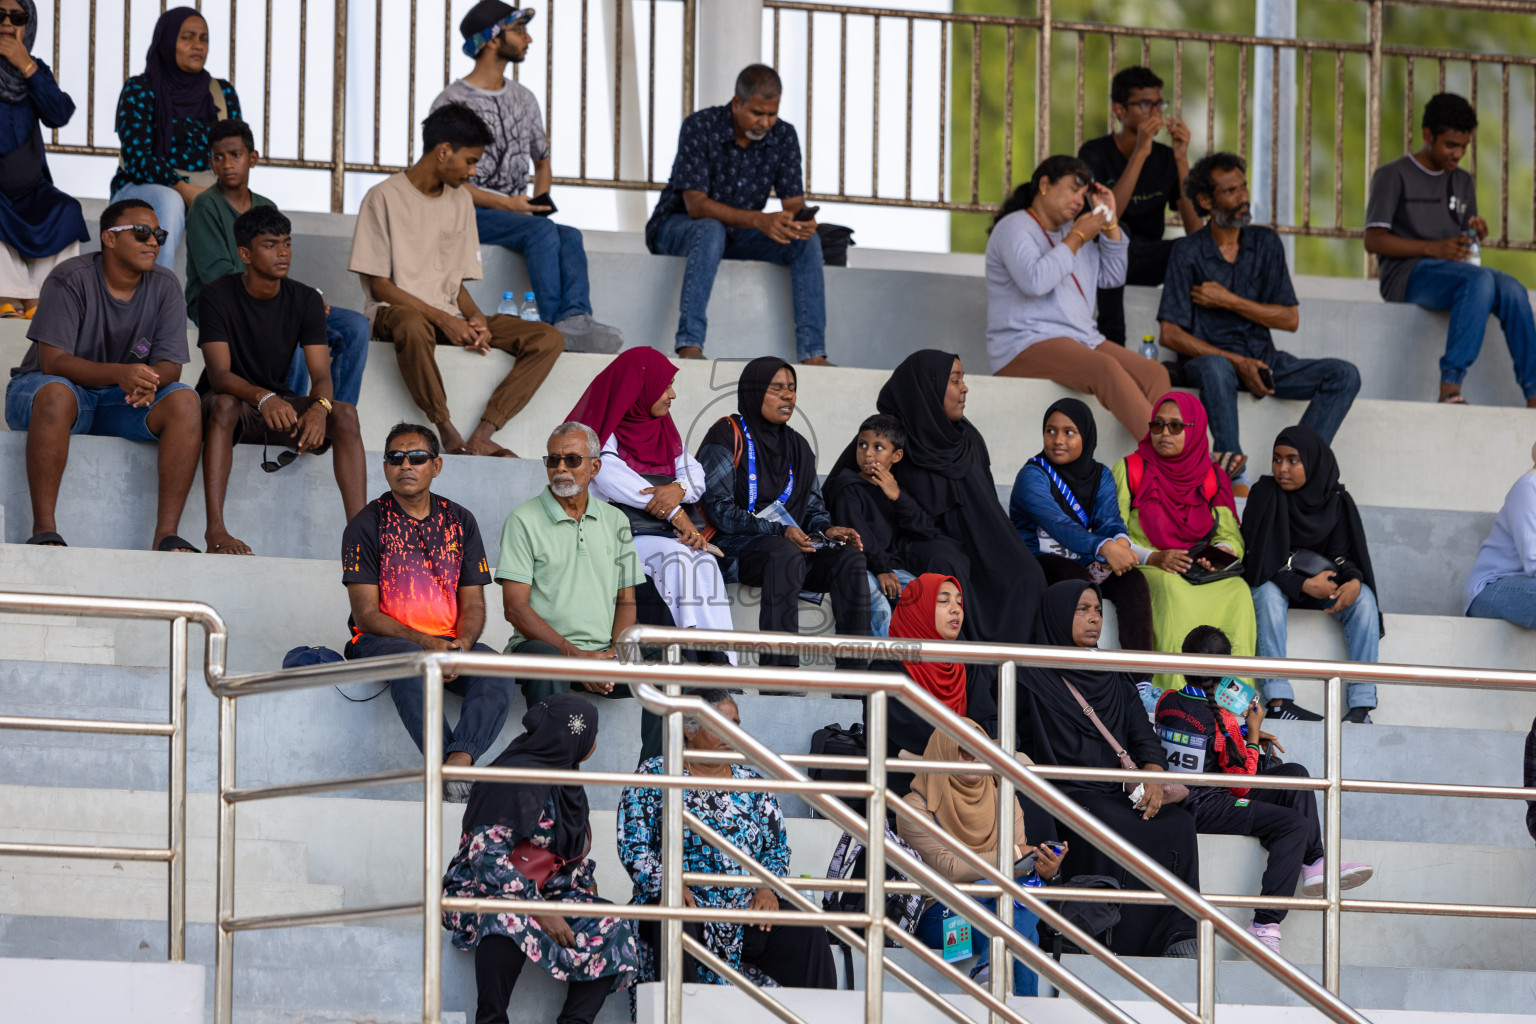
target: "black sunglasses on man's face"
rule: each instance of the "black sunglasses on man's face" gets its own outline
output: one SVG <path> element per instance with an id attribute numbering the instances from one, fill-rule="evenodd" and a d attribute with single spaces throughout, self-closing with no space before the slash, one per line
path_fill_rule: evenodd
<path id="1" fill-rule="evenodd" d="M 407 461 L 413 466 L 419 467 L 431 461 L 436 457 L 432 452 L 420 449 L 408 451 L 393 450 L 386 452 L 384 457 L 386 464 L 392 467 L 399 467 Z"/>

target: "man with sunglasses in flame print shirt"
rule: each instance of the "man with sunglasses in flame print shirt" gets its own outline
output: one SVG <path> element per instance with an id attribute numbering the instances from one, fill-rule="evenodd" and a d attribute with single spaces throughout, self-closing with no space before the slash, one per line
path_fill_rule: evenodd
<path id="1" fill-rule="evenodd" d="M 495 652 L 477 641 L 485 624 L 484 586 L 491 580 L 479 527 L 470 510 L 431 492 L 431 483 L 443 470 L 438 437 L 429 427 L 402 423 L 392 429 L 386 441 L 383 470 L 391 491 L 368 504 L 349 522 L 342 540 L 343 582 L 348 589 L 353 637 L 344 650 L 347 660 L 431 651 Z M 488 748 L 502 728 L 516 688 L 513 678 L 445 675 L 445 689 L 464 698 L 457 727 L 442 723 L 446 765 L 471 765 Z M 419 676 L 392 680 L 389 691 L 402 721 L 419 750 L 423 747 L 423 684 Z M 453 781 L 445 784 L 445 797 L 462 802 L 468 797 L 469 781 Z"/>

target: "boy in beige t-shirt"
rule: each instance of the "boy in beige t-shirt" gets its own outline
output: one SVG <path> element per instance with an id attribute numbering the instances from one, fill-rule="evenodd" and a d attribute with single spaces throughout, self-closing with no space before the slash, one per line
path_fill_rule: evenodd
<path id="1" fill-rule="evenodd" d="M 462 282 L 482 277 L 473 202 L 460 187 L 468 180 L 492 135 L 479 117 L 463 105 L 451 104 L 432 112 L 423 123 L 424 154 L 414 165 L 373 187 L 364 197 L 356 223 L 349 266 L 361 279 L 374 338 L 394 343 L 401 372 L 411 396 L 441 433 L 444 453 L 513 456 L 491 436 L 524 407 L 547 376 L 565 345 L 560 332 L 550 325 L 504 315 L 484 316 Z M 514 356 L 514 366 L 493 393 L 477 426 L 466 440 L 452 422 L 433 349 L 440 344 L 456 344 L 484 355 L 493 347 Z"/>

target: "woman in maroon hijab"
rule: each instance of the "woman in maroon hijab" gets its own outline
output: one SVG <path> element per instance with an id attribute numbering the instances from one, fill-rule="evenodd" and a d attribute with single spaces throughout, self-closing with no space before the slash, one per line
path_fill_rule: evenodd
<path id="1" fill-rule="evenodd" d="M 1230 479 L 1213 464 L 1207 432 L 1207 413 L 1196 396 L 1171 392 L 1158 400 L 1149 429 L 1135 451 L 1113 467 L 1120 510 L 1151 595 L 1155 651 L 1179 652 L 1189 631 L 1199 625 L 1216 625 L 1230 638 L 1235 656 L 1253 655 L 1256 642 L 1255 616 L 1248 586 L 1239 575 L 1199 583 L 1234 557 L 1241 560 L 1244 550 Z M 1157 676 L 1152 682 L 1162 688 L 1184 685 L 1173 676 Z M 1203 557 L 1201 544 L 1215 550 Z"/>
<path id="2" fill-rule="evenodd" d="M 593 495 L 627 513 L 642 566 L 681 628 L 733 629 L 725 584 L 712 545 L 708 545 L 689 513 L 704 492 L 705 476 L 701 465 L 686 450 L 670 414 L 676 366 L 655 348 L 641 346 L 621 352 L 590 384 L 566 419 L 590 426 L 602 441 L 602 466 L 590 486 Z"/>

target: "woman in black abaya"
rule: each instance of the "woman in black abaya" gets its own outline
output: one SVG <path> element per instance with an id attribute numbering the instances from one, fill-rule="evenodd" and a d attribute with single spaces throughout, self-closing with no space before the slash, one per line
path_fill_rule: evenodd
<path id="1" fill-rule="evenodd" d="M 904 359 L 881 389 L 877 403 L 879 412 L 900 418 L 907 430 L 905 457 L 893 468 L 899 484 L 932 516 L 942 533 L 958 543 L 970 564 L 970 572 L 929 568 L 958 578 L 967 601 L 963 638 L 989 642 L 1022 643 L 1028 638 L 1046 582 L 1037 562 L 1017 533 L 997 497 L 987 446 L 977 429 L 963 416 L 967 391 L 961 359 L 951 353 L 923 349 Z M 833 469 L 854 465 L 852 445 Z"/>
<path id="2" fill-rule="evenodd" d="M 1017 705 L 1018 745 L 1036 764 L 1118 769 L 1121 762 L 1066 686 L 1070 682 L 1133 760 L 1145 770 L 1166 770 L 1166 754 L 1149 722 L 1130 675 L 1079 669 L 1039 669 L 1020 670 Z M 1193 888 L 1199 889 L 1198 849 L 1194 817 L 1181 806 L 1162 802 L 1162 786 L 1148 786 L 1140 803 L 1133 805 L 1121 783 L 1057 780 L 1057 788 Z M 1193 920 L 1173 906 L 1122 904 L 1109 947 L 1125 956 L 1194 956 L 1196 928 Z M 1046 589 L 1033 642 L 1037 645 L 1095 647 L 1102 624 L 1101 603 L 1097 588 L 1084 581 L 1063 581 Z M 1065 875 L 1100 874 L 1115 877 L 1127 890 L 1145 890 L 1147 886 L 1085 838 L 1058 823 L 1059 836 L 1070 844 L 1062 870 Z"/>

